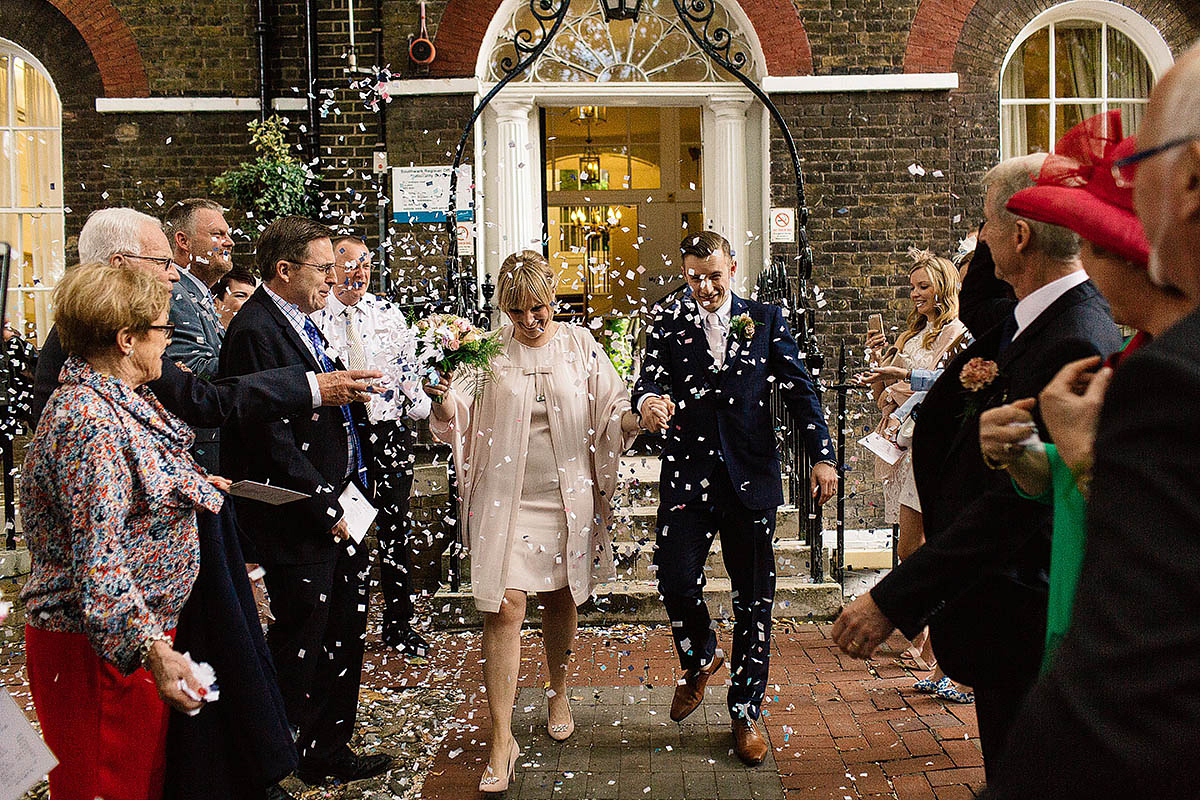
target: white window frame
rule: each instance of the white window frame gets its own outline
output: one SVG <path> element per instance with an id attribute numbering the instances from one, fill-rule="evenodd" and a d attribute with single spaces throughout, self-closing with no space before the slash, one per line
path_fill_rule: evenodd
<path id="1" fill-rule="evenodd" d="M 65 208 L 60 199 L 59 205 L 30 207 L 16 205 L 0 206 L 0 214 L 17 217 L 16 241 L 11 242 L 13 262 L 11 268 L 10 283 L 16 275 L 15 285 L 7 287 L 8 296 L 7 315 L 22 335 L 35 336 L 40 346 L 53 323 L 50 295 L 65 266 Z M 18 132 L 42 131 L 53 132 L 58 140 L 59 156 L 55 164 L 39 166 L 41 170 L 57 170 L 50 178 L 60 189 L 60 198 L 63 186 L 62 131 L 62 107 L 61 94 L 50 73 L 36 57 L 12 41 L 0 37 L 0 52 L 10 58 L 7 117 L 9 124 L 0 126 L 0 135 L 8 133 L 7 140 L 13 143 L 13 157 L 0 163 L 9 171 L 5 178 L 17 190 L 17 165 L 15 149 L 15 137 Z M 14 90 L 12 62 L 13 58 L 22 60 L 27 68 L 32 67 L 48 82 L 59 104 L 59 124 L 57 128 L 42 126 L 17 126 L 16 121 L 16 94 Z M 52 215 L 58 222 L 51 234 L 58 244 L 51 257 L 40 264 L 27 265 L 21 262 L 25 250 L 21 220 L 24 215 Z M 21 280 L 27 268 L 33 270 L 33 284 L 25 284 Z M 31 304 L 34 330 L 26 330 L 24 323 L 30 311 Z M 12 202 L 17 203 L 21 198 L 14 196 Z"/>
<path id="2" fill-rule="evenodd" d="M 1035 16 L 1014 39 L 1003 60 L 998 82 L 1000 144 L 1003 158 L 1021 154 L 1002 153 L 1006 137 L 1004 110 L 1011 106 L 1049 104 L 1049 142 L 1051 147 L 1064 132 L 1056 131 L 1056 106 L 1087 103 L 1099 105 L 1102 113 L 1109 111 L 1109 103 L 1125 103 L 1146 104 L 1149 98 L 1115 98 L 1108 95 L 1108 27 L 1114 28 L 1126 36 L 1140 49 L 1150 68 L 1154 84 L 1173 65 L 1174 59 L 1169 46 L 1156 27 L 1143 17 L 1127 7 L 1108 0 L 1067 0 Z M 1054 38 L 1056 25 L 1063 22 L 1080 20 L 1101 24 L 1101 98 L 1060 98 L 1055 96 L 1056 72 Z M 1049 67 L 1049 98 L 1030 98 L 1010 99 L 1002 97 L 1003 78 L 1014 55 L 1030 37 L 1046 28 L 1050 28 Z"/>

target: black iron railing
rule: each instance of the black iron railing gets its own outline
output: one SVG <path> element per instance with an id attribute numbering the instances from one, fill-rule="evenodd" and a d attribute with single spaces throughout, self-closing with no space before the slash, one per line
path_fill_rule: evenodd
<path id="1" fill-rule="evenodd" d="M 800 515 L 797 537 L 804 541 L 809 550 L 810 576 L 814 582 L 823 582 L 824 574 L 821 511 L 808 488 L 813 455 L 806 453 L 802 423 L 793 417 L 778 389 L 771 392 L 771 411 L 776 424 L 776 437 L 787 494 Z M 795 317 L 810 314 L 798 281 L 794 280 L 783 261 L 778 259 L 758 276 L 755 298 L 761 302 L 782 306 L 789 317 L 789 327 L 794 331 L 807 367 L 814 380 L 814 388 L 820 396 L 820 381 L 821 359 L 805 347 L 812 340 L 803 335 L 809 321 Z"/>

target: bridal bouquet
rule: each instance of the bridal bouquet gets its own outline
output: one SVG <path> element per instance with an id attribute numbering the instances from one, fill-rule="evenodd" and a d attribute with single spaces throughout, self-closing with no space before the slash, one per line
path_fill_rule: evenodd
<path id="1" fill-rule="evenodd" d="M 450 314 L 434 314 L 417 321 L 416 328 L 419 345 L 418 361 L 430 374 L 430 381 L 436 384 L 439 379 L 438 373 L 452 373 L 463 367 L 475 380 L 476 392 L 481 391 L 484 384 L 493 377 L 492 362 L 504 349 L 497 333 L 489 334 L 471 324 L 469 320 Z"/>

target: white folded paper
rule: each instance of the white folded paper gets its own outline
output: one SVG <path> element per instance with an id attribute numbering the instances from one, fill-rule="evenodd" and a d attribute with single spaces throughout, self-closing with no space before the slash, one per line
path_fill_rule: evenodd
<path id="1" fill-rule="evenodd" d="M 309 494 L 251 480 L 242 480 L 232 484 L 227 492 L 231 495 L 259 501 L 272 505 L 279 505 L 310 497 Z"/>
<path id="2" fill-rule="evenodd" d="M 905 455 L 906 451 L 901 449 L 877 432 L 873 432 L 859 440 L 859 444 L 873 453 L 890 465 L 894 465 Z"/>
<path id="3" fill-rule="evenodd" d="M 339 501 L 344 513 L 343 519 L 347 524 L 351 539 L 357 544 L 361 542 L 377 515 L 377 510 L 362 493 L 357 484 L 351 481 L 341 495 Z"/>
<path id="4" fill-rule="evenodd" d="M 18 800 L 29 789 L 38 783 L 58 762 L 14 700 L 5 688 L 0 687 L 0 800 Z"/>

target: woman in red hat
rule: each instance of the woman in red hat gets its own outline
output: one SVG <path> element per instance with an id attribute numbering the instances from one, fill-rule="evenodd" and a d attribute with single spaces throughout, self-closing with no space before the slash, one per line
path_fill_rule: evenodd
<path id="1" fill-rule="evenodd" d="M 1102 366 L 1098 356 L 1066 365 L 1036 399 L 1028 398 L 984 412 L 980 421 L 980 443 L 984 461 L 995 469 L 1007 469 L 1018 491 L 1054 506 L 1047 633 L 1043 669 L 1047 669 L 1059 642 L 1067 630 L 1084 549 L 1086 498 L 1091 466 L 1091 450 L 1104 391 L 1119 361 L 1189 312 L 1183 297 L 1152 284 L 1146 271 L 1150 247 L 1132 205 L 1132 173 L 1113 166 L 1136 150 L 1134 137 L 1123 139 L 1120 112 L 1114 110 L 1083 121 L 1064 136 L 1042 167 L 1034 186 L 1017 192 L 1007 203 L 1008 210 L 1022 217 L 1070 228 L 1082 237 L 1081 257 L 1086 271 L 1110 304 L 1115 321 L 1138 332 Z M 1054 444 L 1038 441 L 1032 413 L 1037 404 Z M 1080 413 L 1079 403 L 1070 394 L 1085 397 L 1087 413 Z"/>

